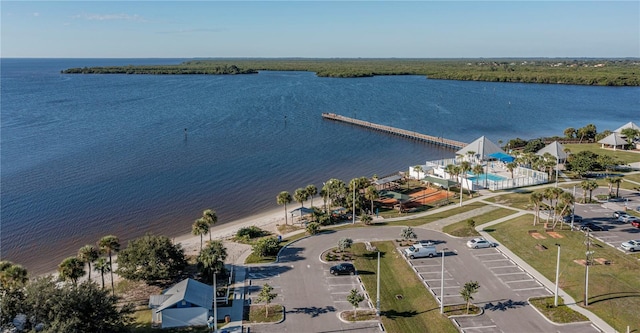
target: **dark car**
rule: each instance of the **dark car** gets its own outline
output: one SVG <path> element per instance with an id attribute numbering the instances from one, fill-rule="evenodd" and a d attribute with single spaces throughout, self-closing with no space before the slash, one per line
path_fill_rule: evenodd
<path id="1" fill-rule="evenodd" d="M 330 268 L 330 273 L 334 275 L 353 275 L 357 272 L 353 264 L 347 263 L 341 263 Z"/>
<path id="2" fill-rule="evenodd" d="M 605 231 L 606 229 L 602 226 L 589 222 L 590 223 L 582 224 L 580 227 L 581 230 L 586 230 L 588 229 L 592 231 Z"/>
<path id="3" fill-rule="evenodd" d="M 566 223 L 571 223 L 573 216 L 573 221 L 578 223 L 582 222 L 583 218 L 581 216 L 577 215 L 571 215 L 571 214 L 563 217 L 563 221 Z"/>

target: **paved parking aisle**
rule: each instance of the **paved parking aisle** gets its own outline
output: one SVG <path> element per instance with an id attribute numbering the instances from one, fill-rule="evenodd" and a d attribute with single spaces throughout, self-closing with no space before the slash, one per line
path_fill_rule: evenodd
<path id="1" fill-rule="evenodd" d="M 442 298 L 441 294 L 441 290 L 444 289 L 445 304 L 454 304 L 465 303 L 459 293 L 461 286 L 459 282 L 455 280 L 453 276 L 445 268 L 444 273 L 444 288 L 441 288 L 443 279 L 442 278 L 442 256 L 432 258 L 412 259 L 405 258 L 413 268 L 416 273 L 440 304 Z M 445 261 L 447 256 L 445 252 Z"/>
<path id="2" fill-rule="evenodd" d="M 463 317 L 459 317 L 453 318 L 454 323 L 458 326 L 461 332 L 476 333 L 485 333 L 502 332 L 488 316 L 484 315 L 479 316 Z"/>
<path id="3" fill-rule="evenodd" d="M 526 298 L 551 295 L 552 293 L 539 282 L 496 248 L 488 248 L 480 250 L 474 250 L 473 255 L 493 273 L 500 280 L 519 296 Z"/>
<path id="4" fill-rule="evenodd" d="M 357 275 L 349 276 L 351 275 L 345 275 L 335 276 L 330 274 L 327 267 L 326 273 L 326 277 L 329 293 L 337 311 L 353 310 L 353 306 L 347 301 L 347 297 L 350 293 L 352 289 L 356 289 L 360 294 L 365 295 L 365 300 L 359 303 L 359 308 L 370 308 L 369 300 Z"/>
<path id="5" fill-rule="evenodd" d="M 251 304 L 256 303 L 256 299 L 262 288 L 265 284 L 269 284 L 273 288 L 272 292 L 278 294 L 277 298 L 272 302 L 277 303 L 282 303 L 284 299 L 281 286 L 279 282 L 280 273 L 288 269 L 287 268 L 279 265 L 267 265 L 263 266 L 256 266 L 248 267 L 246 277 L 250 284 L 246 287 L 247 299 L 249 299 Z"/>

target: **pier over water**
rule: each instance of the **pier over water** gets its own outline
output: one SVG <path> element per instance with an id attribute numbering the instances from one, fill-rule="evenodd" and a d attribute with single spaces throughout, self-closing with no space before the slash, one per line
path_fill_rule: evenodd
<path id="1" fill-rule="evenodd" d="M 383 132 L 404 137 L 450 148 L 459 149 L 463 148 L 468 144 L 466 143 L 452 140 L 441 137 L 437 137 L 406 130 L 384 125 L 377 124 L 366 121 L 356 119 L 343 116 L 333 113 L 322 113 L 322 117 L 325 119 L 333 120 L 347 123 Z"/>

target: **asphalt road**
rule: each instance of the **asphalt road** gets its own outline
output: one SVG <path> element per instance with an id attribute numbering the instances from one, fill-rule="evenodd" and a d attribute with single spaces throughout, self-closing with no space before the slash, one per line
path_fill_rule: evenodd
<path id="1" fill-rule="evenodd" d="M 254 297 L 263 283 L 269 283 L 280 296 L 275 302 L 285 305 L 285 319 L 281 324 L 251 325 L 251 332 L 380 332 L 378 324 L 374 322 L 351 324 L 343 322 L 337 318 L 340 311 L 354 309 L 345 299 L 350 289 L 362 288 L 357 276 L 334 277 L 328 273 L 330 265 L 320 261 L 320 254 L 327 249 L 335 246 L 340 238 L 347 237 L 357 242 L 397 239 L 402 227 L 377 227 L 336 231 L 303 239 L 282 250 L 279 263 L 252 267 L 249 272 L 252 288 L 249 297 Z M 527 297 L 552 294 L 503 255 L 498 248 L 479 249 L 473 250 L 466 247 L 466 239 L 457 239 L 435 231 L 415 228 L 419 240 L 437 241 L 439 251 L 444 247 L 448 248 L 445 258 L 445 304 L 460 303 L 459 291 L 465 283 L 471 280 L 478 281 L 481 287 L 474 297 L 474 304 L 484 308 L 484 314 L 476 317 L 456 319 L 456 324 L 465 332 L 599 332 L 588 323 L 566 325 L 554 325 L 539 314 L 526 301 Z M 410 260 L 418 276 L 423 279 L 439 300 L 442 258 L 436 258 Z M 358 308 L 367 308 L 375 304 L 375 291 L 372 291 L 371 302 L 362 302 Z M 398 260 L 407 260 L 398 254 Z"/>

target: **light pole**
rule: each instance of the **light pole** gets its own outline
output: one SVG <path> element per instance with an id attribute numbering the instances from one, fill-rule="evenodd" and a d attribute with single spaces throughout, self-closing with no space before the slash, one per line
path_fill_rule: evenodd
<path id="1" fill-rule="evenodd" d="M 355 224 L 355 196 L 356 184 L 357 183 L 353 182 L 353 203 L 352 201 L 353 206 L 352 223 L 353 224 Z"/>
<path id="2" fill-rule="evenodd" d="M 440 314 L 443 314 L 444 302 L 444 261 L 445 251 L 449 249 L 448 248 L 445 248 L 441 249 L 442 258 L 441 275 L 441 288 L 440 292 L 441 296 L 440 309 Z"/>
<path id="3" fill-rule="evenodd" d="M 557 260 L 556 274 L 555 283 L 555 289 L 554 306 L 557 307 L 558 305 L 558 296 L 559 282 L 559 278 L 560 258 L 560 251 L 561 247 L 560 244 L 554 244 L 556 245 L 558 249 Z"/>
<path id="4" fill-rule="evenodd" d="M 584 307 L 588 306 L 588 286 L 589 266 L 590 262 L 589 257 L 592 252 L 590 250 L 590 230 L 591 229 L 587 228 L 587 238 L 586 243 L 587 247 L 586 256 L 585 268 L 586 266 L 585 273 L 585 282 L 584 303 Z"/>
<path id="5" fill-rule="evenodd" d="M 380 251 L 378 251 L 377 273 L 377 284 L 376 303 L 376 315 L 379 316 L 380 316 L 380 296 L 379 298 L 380 292 Z"/>
<path id="6" fill-rule="evenodd" d="M 573 231 L 574 226 L 575 208 L 575 197 L 576 187 L 574 184 L 573 191 L 573 205 L 572 209 L 571 224 L 571 231 Z"/>
<path id="7" fill-rule="evenodd" d="M 214 268 L 213 273 L 213 287 L 214 285 L 213 292 L 213 303 L 214 321 L 214 333 L 217 333 L 217 298 L 217 286 L 216 275 L 216 271 Z"/>

